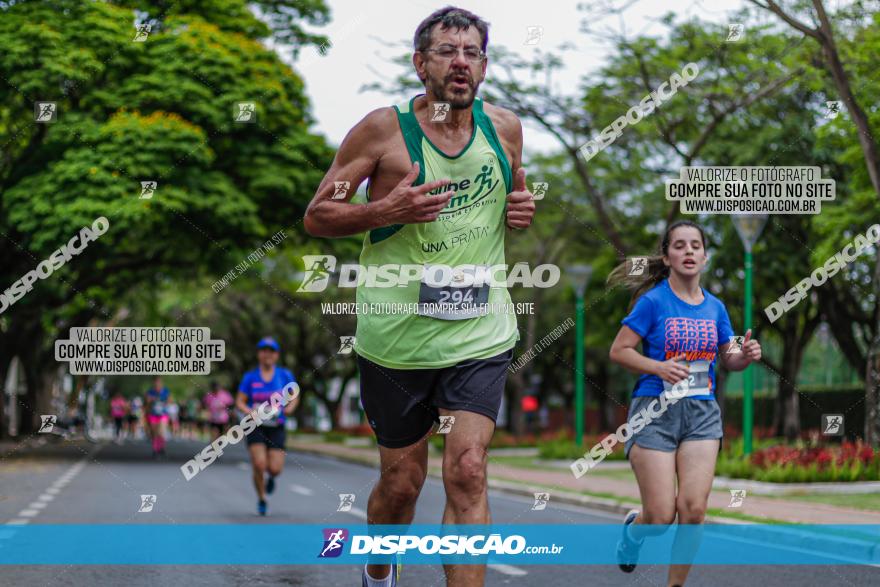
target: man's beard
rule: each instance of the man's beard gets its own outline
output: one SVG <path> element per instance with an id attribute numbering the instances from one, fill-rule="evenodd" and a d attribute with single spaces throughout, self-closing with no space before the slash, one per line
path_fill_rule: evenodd
<path id="1" fill-rule="evenodd" d="M 448 102 L 453 110 L 469 108 L 474 102 L 480 83 L 470 80 L 471 86 L 466 92 L 460 93 L 452 91 L 447 91 L 446 83 L 455 75 L 451 75 L 444 79 L 427 78 L 427 86 L 436 97 L 437 101 L 442 102 Z"/>

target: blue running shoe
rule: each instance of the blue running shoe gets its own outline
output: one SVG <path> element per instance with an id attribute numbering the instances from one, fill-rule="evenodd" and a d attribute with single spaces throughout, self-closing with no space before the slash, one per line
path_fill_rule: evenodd
<path id="1" fill-rule="evenodd" d="M 258 514 L 262 516 L 266 516 L 267 512 L 267 502 L 264 500 L 259 500 L 258 502 L 257 511 L 258 509 Z"/>
<path id="2" fill-rule="evenodd" d="M 266 493 L 271 495 L 274 491 L 275 487 L 275 477 L 270 475 L 266 483 Z"/>
<path id="3" fill-rule="evenodd" d="M 632 573 L 637 566 L 639 552 L 644 540 L 637 542 L 632 540 L 629 536 L 627 530 L 628 526 L 633 523 L 638 516 L 639 510 L 631 510 L 625 517 L 621 541 L 617 543 L 617 556 L 618 564 L 621 570 L 626 573 Z"/>

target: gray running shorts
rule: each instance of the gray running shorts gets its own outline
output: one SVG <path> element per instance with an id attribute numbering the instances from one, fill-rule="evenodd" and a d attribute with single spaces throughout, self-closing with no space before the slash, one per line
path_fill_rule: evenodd
<path id="1" fill-rule="evenodd" d="M 633 418 L 643 410 L 647 424 L 639 431 L 631 436 L 625 443 L 625 453 L 627 457 L 634 443 L 643 448 L 658 450 L 666 452 L 674 452 L 683 441 L 716 439 L 720 439 L 724 436 L 720 409 L 715 399 L 707 400 L 683 398 L 674 403 L 668 403 L 665 412 L 656 417 L 662 405 L 659 396 L 652 397 L 636 397 L 632 399 L 628 414 L 628 420 L 634 429 Z"/>

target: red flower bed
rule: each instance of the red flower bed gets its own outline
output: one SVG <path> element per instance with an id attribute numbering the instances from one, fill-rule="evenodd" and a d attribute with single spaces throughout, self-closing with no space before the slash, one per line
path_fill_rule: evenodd
<path id="1" fill-rule="evenodd" d="M 759 450 L 752 454 L 751 459 L 752 464 L 763 469 L 778 465 L 784 466 L 790 464 L 800 466 L 808 466 L 816 464 L 821 471 L 833 462 L 839 467 L 852 465 L 858 462 L 867 466 L 876 458 L 880 458 L 880 451 L 876 451 L 870 446 L 859 441 L 855 443 L 849 442 L 843 442 L 839 447 L 821 446 L 798 448 L 781 445 Z"/>

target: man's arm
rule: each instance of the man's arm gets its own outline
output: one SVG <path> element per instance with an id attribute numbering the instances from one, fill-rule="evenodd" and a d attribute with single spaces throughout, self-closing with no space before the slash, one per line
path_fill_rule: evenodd
<path id="1" fill-rule="evenodd" d="M 383 145 L 381 137 L 387 137 L 397 123 L 393 108 L 382 108 L 370 113 L 349 132 L 339 149 L 333 162 L 306 211 L 303 223 L 308 234 L 320 237 L 342 237 L 397 223 L 431 222 L 436 218 L 454 192 L 447 192 L 438 196 L 427 197 L 427 192 L 449 183 L 449 179 L 442 179 L 413 188 L 412 183 L 417 179 L 419 172 L 418 164 L 414 164 L 410 171 L 397 186 L 385 197 L 365 204 L 355 205 L 349 203 L 360 184 L 374 173 L 383 154 Z M 335 192 L 335 182 L 349 181 L 349 188 L 344 198 L 331 199 Z"/>
<path id="2" fill-rule="evenodd" d="M 523 135 L 521 122 L 515 114 L 508 110 L 486 104 L 486 110 L 492 120 L 503 146 L 507 147 L 510 153 L 510 162 L 513 179 L 513 187 L 507 198 L 507 225 L 511 228 L 526 228 L 530 226 L 535 213 L 535 206 L 532 195 L 526 186 L 526 174 L 522 166 Z"/>

